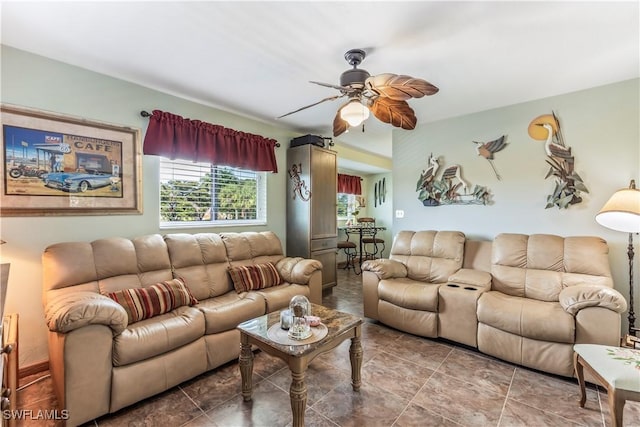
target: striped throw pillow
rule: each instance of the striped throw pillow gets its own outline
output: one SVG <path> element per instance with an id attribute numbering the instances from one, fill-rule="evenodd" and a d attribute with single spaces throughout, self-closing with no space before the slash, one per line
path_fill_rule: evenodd
<path id="1" fill-rule="evenodd" d="M 123 306 L 127 313 L 130 324 L 141 320 L 163 314 L 181 306 L 194 305 L 198 303 L 186 285 L 183 279 L 177 278 L 172 280 L 158 283 L 145 288 L 140 288 L 126 289 L 107 294 L 107 296 Z"/>
<path id="2" fill-rule="evenodd" d="M 282 280 L 274 264 L 270 262 L 269 263 L 234 267 L 229 267 L 228 270 L 236 291 L 240 293 L 279 285 Z"/>

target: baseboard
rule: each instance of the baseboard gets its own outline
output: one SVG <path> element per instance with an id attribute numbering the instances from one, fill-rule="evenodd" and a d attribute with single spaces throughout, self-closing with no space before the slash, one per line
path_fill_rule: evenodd
<path id="1" fill-rule="evenodd" d="M 32 375 L 46 371 L 49 369 L 49 360 L 39 362 L 20 368 L 17 377 L 22 378 Z"/>

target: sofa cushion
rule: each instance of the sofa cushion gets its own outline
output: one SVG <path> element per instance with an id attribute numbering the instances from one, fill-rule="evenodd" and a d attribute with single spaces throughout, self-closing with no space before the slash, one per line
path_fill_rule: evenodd
<path id="1" fill-rule="evenodd" d="M 284 257 L 280 240 L 275 233 L 268 231 L 263 232 L 221 233 L 220 236 L 225 245 L 229 263 L 233 266 L 271 262 L 276 263 Z"/>
<path id="2" fill-rule="evenodd" d="M 395 279 L 386 279 L 379 282 L 378 292 L 380 300 L 388 302 L 396 306 L 409 309 L 436 312 L 438 307 L 438 284 L 426 283 L 406 278 L 397 278 Z"/>
<path id="3" fill-rule="evenodd" d="M 235 329 L 238 324 L 245 321 L 265 314 L 265 302 L 263 297 L 256 292 L 238 293 L 232 291 L 218 297 L 200 301 L 197 308 L 204 313 L 206 325 L 205 330 L 206 335 L 213 334 Z"/>
<path id="4" fill-rule="evenodd" d="M 269 262 L 263 264 L 229 267 L 228 270 L 236 291 L 238 293 L 267 288 L 276 286 L 282 283 L 282 279 L 273 263 Z"/>
<path id="5" fill-rule="evenodd" d="M 98 279 L 99 292 L 104 295 L 126 289 L 141 288 L 161 282 L 173 279 L 168 251 L 166 246 L 161 236 L 156 234 L 129 239 L 118 237 L 96 240 L 91 243 L 93 251 L 94 263 Z"/>
<path id="6" fill-rule="evenodd" d="M 224 294 L 232 290 L 233 286 L 227 272 L 228 265 L 226 250 L 220 235 L 213 233 L 188 234 L 184 233 L 175 233 L 164 235 L 175 276 L 184 278 L 190 286 L 192 293 L 198 300 L 202 300 Z"/>
<path id="7" fill-rule="evenodd" d="M 193 296 L 182 279 L 175 279 L 158 283 L 145 288 L 126 289 L 106 294 L 112 299 L 122 305 L 127 313 L 129 324 L 145 319 L 166 313 L 178 307 L 197 304 L 198 302 Z"/>
<path id="8" fill-rule="evenodd" d="M 297 295 L 302 295 L 310 299 L 310 286 L 286 283 L 273 287 L 261 289 L 255 292 L 264 298 L 266 306 L 266 312 L 269 313 L 281 309 L 290 307 L 288 306 L 292 298 Z"/>
<path id="9" fill-rule="evenodd" d="M 558 302 L 547 302 L 531 299 L 511 296 L 495 291 L 490 291 L 483 293 L 478 302 L 478 318 L 479 322 L 509 333 L 537 340 L 562 343 L 573 343 L 575 339 L 575 322 L 573 316 L 565 311 Z"/>
<path id="10" fill-rule="evenodd" d="M 182 306 L 168 313 L 157 316 L 152 319 L 146 319 L 128 326 L 120 335 L 114 337 L 113 346 L 113 366 L 122 366 L 162 354 L 183 346 L 198 339 L 204 335 L 205 329 L 204 315 L 195 307 Z"/>
<path id="11" fill-rule="evenodd" d="M 599 237 L 581 236 L 565 237 L 543 234 L 528 235 L 504 233 L 498 235 L 494 240 L 492 250 L 492 289 L 510 295 L 545 301 L 558 301 L 559 295 L 564 287 L 580 284 L 595 284 L 609 287 L 613 287 L 608 259 L 608 247 L 605 241 Z"/>
<path id="12" fill-rule="evenodd" d="M 463 233 L 455 231 L 438 231 L 429 230 L 425 231 L 400 231 L 394 239 L 389 259 L 395 260 L 405 265 L 407 269 L 407 276 L 416 281 L 440 283 L 445 282 L 448 278 L 462 267 L 463 261 L 465 238 Z"/>

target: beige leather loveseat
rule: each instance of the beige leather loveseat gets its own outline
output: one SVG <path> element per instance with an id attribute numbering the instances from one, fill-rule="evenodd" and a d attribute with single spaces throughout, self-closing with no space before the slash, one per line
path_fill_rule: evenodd
<path id="1" fill-rule="evenodd" d="M 49 363 L 56 396 L 61 407 L 70 411 L 68 425 L 78 425 L 163 391 L 239 356 L 239 334 L 235 328 L 241 322 L 287 306 L 293 295 L 306 295 L 312 302 L 320 304 L 322 298 L 321 265 L 318 261 L 284 257 L 279 238 L 272 232 L 221 233 L 150 235 L 132 239 L 112 238 L 88 242 L 59 243 L 48 247 L 43 254 L 43 292 L 46 320 L 49 331 Z M 194 305 L 187 304 L 158 315 L 131 323 L 129 312 L 107 294 L 123 295 L 131 289 L 149 290 L 161 282 L 173 283 L 180 277 L 198 302 Z M 237 292 L 228 272 L 230 267 L 263 265 L 273 263 L 283 283 L 268 288 Z"/>
<path id="2" fill-rule="evenodd" d="M 402 231 L 395 237 L 389 259 L 368 261 L 363 264 L 364 315 L 393 327 L 424 337 L 441 337 L 477 348 L 482 352 L 521 365 L 564 376 L 573 376 L 572 346 L 576 343 L 593 343 L 618 346 L 621 330 L 621 313 L 626 310 L 626 300 L 613 287 L 608 258 L 608 247 L 605 241 L 597 237 L 564 237 L 549 235 L 500 234 L 491 242 L 467 240 L 463 233 L 455 231 Z"/>

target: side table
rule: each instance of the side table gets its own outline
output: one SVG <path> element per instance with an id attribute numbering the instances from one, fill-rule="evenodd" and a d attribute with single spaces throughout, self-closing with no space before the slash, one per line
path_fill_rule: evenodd
<path id="1" fill-rule="evenodd" d="M 574 366 L 580 389 L 581 395 L 579 406 L 584 409 L 586 398 L 585 382 L 584 375 L 585 371 L 592 375 L 607 391 L 612 427 L 623 427 L 623 411 L 626 400 L 640 401 L 640 378 L 637 372 L 637 368 L 640 364 L 640 351 L 631 349 L 591 344 L 574 344 Z"/>

